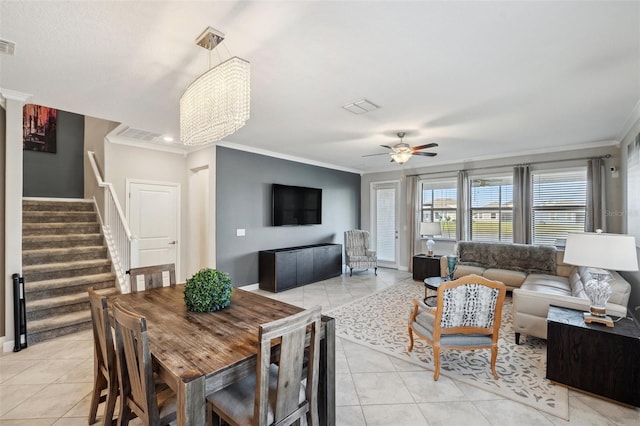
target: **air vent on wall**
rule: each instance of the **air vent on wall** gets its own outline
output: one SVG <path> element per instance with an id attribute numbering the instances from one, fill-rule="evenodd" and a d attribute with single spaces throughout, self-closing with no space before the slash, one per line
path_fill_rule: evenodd
<path id="1" fill-rule="evenodd" d="M 15 53 L 15 43 L 7 40 L 1 39 L 0 40 L 0 53 L 7 54 L 13 56 Z"/>

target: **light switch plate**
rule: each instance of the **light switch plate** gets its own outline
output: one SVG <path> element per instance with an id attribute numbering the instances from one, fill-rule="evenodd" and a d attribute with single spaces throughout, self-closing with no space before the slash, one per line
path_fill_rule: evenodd
<path id="1" fill-rule="evenodd" d="M 245 236 L 245 229 L 239 228 L 237 229 L 236 230 L 236 236 Z"/>

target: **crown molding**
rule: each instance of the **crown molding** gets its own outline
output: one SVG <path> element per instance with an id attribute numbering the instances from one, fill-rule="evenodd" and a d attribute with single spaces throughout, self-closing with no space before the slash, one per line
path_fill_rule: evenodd
<path id="1" fill-rule="evenodd" d="M 341 171 L 362 175 L 363 173 L 361 170 L 353 169 L 303 158 L 256 148 L 235 143 L 222 141 L 215 144 L 219 146 L 252 153 L 295 162 Z"/>

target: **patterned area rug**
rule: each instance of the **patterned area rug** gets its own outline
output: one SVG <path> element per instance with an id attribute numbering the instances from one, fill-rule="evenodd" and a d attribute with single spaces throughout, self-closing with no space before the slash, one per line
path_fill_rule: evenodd
<path id="1" fill-rule="evenodd" d="M 441 374 L 535 408 L 563 419 L 569 420 L 568 392 L 566 388 L 554 385 L 546 379 L 546 341 L 528 336 L 521 340 L 521 345 L 516 345 L 514 339 L 511 297 L 507 296 L 504 303 L 496 369 L 500 380 L 494 380 L 490 370 L 490 350 L 462 351 L 450 350 L 441 352 Z M 423 340 L 416 338 L 414 348 L 410 354 L 407 350 L 409 341 L 407 327 L 409 314 L 413 307 L 412 298 L 424 296 L 424 286 L 410 279 L 387 289 L 331 310 L 327 314 L 335 318 L 337 336 L 420 365 L 433 371 L 433 355 L 431 347 Z"/>

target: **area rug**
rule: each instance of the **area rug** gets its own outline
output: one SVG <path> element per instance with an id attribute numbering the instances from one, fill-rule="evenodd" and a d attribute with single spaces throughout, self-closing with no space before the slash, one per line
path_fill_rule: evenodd
<path id="1" fill-rule="evenodd" d="M 496 369 L 500 379 L 495 381 L 490 370 L 490 350 L 461 351 L 451 350 L 441 352 L 441 374 L 535 408 L 566 420 L 569 418 L 568 389 L 555 385 L 546 379 L 546 344 L 544 340 L 528 336 L 521 340 L 521 345 L 516 345 L 514 339 L 511 299 L 508 295 L 504 302 Z M 335 318 L 337 336 L 419 365 L 433 371 L 433 353 L 431 347 L 417 337 L 411 354 L 407 350 L 409 341 L 407 327 L 409 314 L 413 307 L 412 298 L 424 297 L 424 285 L 409 279 L 377 293 L 372 294 L 329 311 L 327 315 Z"/>

